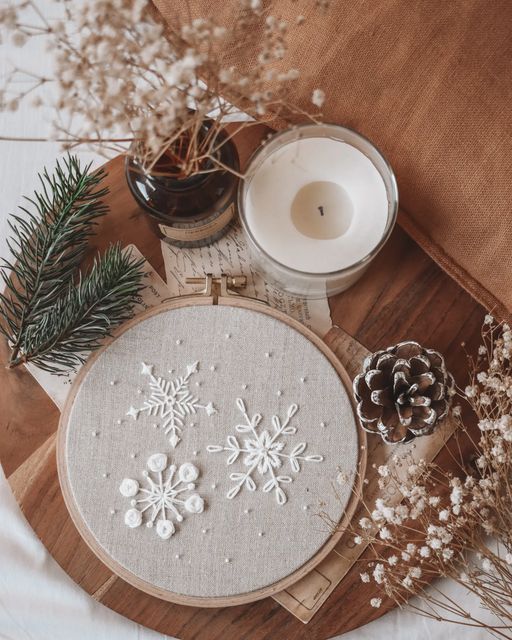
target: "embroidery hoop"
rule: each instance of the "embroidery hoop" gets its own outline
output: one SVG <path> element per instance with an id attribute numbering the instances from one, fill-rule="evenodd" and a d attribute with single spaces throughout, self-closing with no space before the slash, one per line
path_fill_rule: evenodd
<path id="1" fill-rule="evenodd" d="M 233 290 L 245 287 L 245 278 L 239 276 L 215 278 L 208 274 L 205 278 L 189 278 L 189 284 L 201 284 L 205 287 L 201 292 L 174 298 L 136 316 L 114 332 L 112 337 L 87 360 L 74 381 L 60 418 L 57 439 L 57 469 L 64 500 L 73 522 L 81 536 L 94 554 L 115 574 L 136 588 L 157 598 L 178 604 L 209 608 L 241 605 L 271 596 L 289 587 L 312 571 L 333 549 L 345 531 L 353 516 L 359 501 L 357 497 L 361 495 L 365 475 L 367 452 L 365 432 L 357 427 L 358 447 L 357 472 L 353 482 L 353 491 L 336 531 L 327 541 L 308 561 L 287 576 L 263 588 L 230 596 L 209 597 L 185 595 L 161 588 L 134 574 L 116 560 L 98 543 L 83 517 L 74 496 L 67 469 L 66 450 L 66 440 L 71 410 L 79 389 L 92 366 L 110 344 L 134 326 L 156 315 L 191 306 L 198 307 L 216 305 L 242 308 L 264 314 L 281 322 L 301 334 L 315 346 L 331 364 L 346 389 L 355 416 L 355 403 L 351 392 L 352 382 L 347 372 L 331 349 L 311 330 L 296 320 L 260 301 L 238 294 Z"/>

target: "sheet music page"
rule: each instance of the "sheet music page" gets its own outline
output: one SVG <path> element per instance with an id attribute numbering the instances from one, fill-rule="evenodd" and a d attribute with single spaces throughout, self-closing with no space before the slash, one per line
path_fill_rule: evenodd
<path id="1" fill-rule="evenodd" d="M 171 295 L 175 296 L 193 292 L 195 288 L 185 283 L 186 277 L 200 277 L 209 273 L 217 277 L 224 273 L 231 275 L 245 275 L 248 280 L 247 287 L 241 291 L 242 295 L 266 301 L 271 306 L 293 317 L 323 337 L 332 326 L 330 311 L 327 298 L 316 300 L 307 300 L 286 294 L 268 282 L 254 270 L 249 258 L 249 250 L 239 222 L 229 230 L 227 234 L 210 246 L 183 249 L 169 244 L 162 240 L 162 251 L 164 259 L 167 282 Z"/>

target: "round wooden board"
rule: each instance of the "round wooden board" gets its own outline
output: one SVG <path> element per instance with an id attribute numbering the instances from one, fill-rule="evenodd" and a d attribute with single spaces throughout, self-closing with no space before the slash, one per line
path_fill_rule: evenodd
<path id="1" fill-rule="evenodd" d="M 131 320 L 123 324 L 103 346 L 91 356 L 76 378 L 70 391 L 60 419 L 57 437 L 57 466 L 59 479 L 65 503 L 75 525 L 82 537 L 94 554 L 118 576 L 135 587 L 154 597 L 178 604 L 205 607 L 223 607 L 240 605 L 256 601 L 273 595 L 292 585 L 307 574 L 325 558 L 338 542 L 349 524 L 357 505 L 356 496 L 361 495 L 363 480 L 365 476 L 367 453 L 365 431 L 358 430 L 358 446 L 359 456 L 353 494 L 335 532 L 310 560 L 286 577 L 266 587 L 236 596 L 211 598 L 187 596 L 161 589 L 133 574 L 107 554 L 95 539 L 82 517 L 73 495 L 66 466 L 66 441 L 70 415 L 76 396 L 82 382 L 95 362 L 113 340 L 141 322 L 147 319 L 170 310 L 193 306 L 202 306 L 216 304 L 226 306 L 239 307 L 267 315 L 282 322 L 301 334 L 314 344 L 332 365 L 347 390 L 355 417 L 355 404 L 351 391 L 351 379 L 342 364 L 327 345 L 312 331 L 296 320 L 279 311 L 253 300 L 234 296 L 221 298 L 216 301 L 211 297 L 199 296 L 195 298 L 177 299 L 162 304 L 155 308 L 147 310 Z"/>
<path id="2" fill-rule="evenodd" d="M 376 594 L 373 585 L 360 583 L 358 563 L 353 567 L 309 624 L 304 625 L 270 597 L 251 604 L 215 609 L 203 609 L 168 603 L 142 592 L 111 573 L 88 548 L 69 517 L 58 482 L 55 452 L 55 438 L 60 412 L 32 377 L 22 368 L 10 371 L 0 367 L 0 404 L 2 411 L 0 430 L 0 458 L 14 493 L 26 518 L 54 558 L 75 582 L 96 599 L 117 612 L 143 625 L 184 640 L 268 640 L 279 636 L 293 640 L 323 640 L 351 630 L 377 618 L 395 605 L 386 599 L 380 609 L 371 608 L 368 601 Z M 406 338 L 415 339 L 444 353 L 449 367 L 460 384 L 464 384 L 466 363 L 459 344 L 464 341 L 470 351 L 478 346 L 483 310 L 397 227 L 390 241 L 357 285 L 330 301 L 333 322 L 344 331 L 332 330 L 326 340 L 352 377 L 357 372 L 364 349 L 355 341 L 347 341 L 345 330 L 372 351 Z M 118 240 L 125 244 L 134 243 L 160 274 L 164 276 L 161 250 L 151 221 L 136 207 L 125 184 L 122 158 L 107 164 L 110 212 L 99 225 L 92 247 L 104 249 L 110 241 Z M 239 147 L 243 162 L 266 130 L 261 126 L 250 130 Z M 435 460 L 446 468 L 454 465 L 450 451 L 443 451 Z M 7 345 L 0 341 L 1 361 L 7 362 Z"/>

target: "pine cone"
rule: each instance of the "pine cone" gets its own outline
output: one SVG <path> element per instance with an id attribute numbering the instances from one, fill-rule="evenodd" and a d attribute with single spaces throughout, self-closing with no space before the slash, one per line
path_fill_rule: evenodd
<path id="1" fill-rule="evenodd" d="M 437 351 L 423 348 L 417 342 L 407 341 L 377 352 L 367 357 L 363 365 L 363 372 L 356 377 L 353 384 L 354 392 L 358 404 L 357 412 L 363 428 L 368 432 L 380 434 L 386 443 L 396 443 L 409 440 L 413 437 L 432 433 L 438 423 L 447 415 L 454 390 L 454 381 L 452 375 L 447 371 L 443 357 Z"/>

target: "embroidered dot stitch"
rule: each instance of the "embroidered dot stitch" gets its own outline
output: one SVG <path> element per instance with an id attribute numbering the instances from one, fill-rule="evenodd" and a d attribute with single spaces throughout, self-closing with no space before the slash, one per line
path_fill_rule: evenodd
<path id="1" fill-rule="evenodd" d="M 227 435 L 226 445 L 208 445 L 206 450 L 210 453 L 228 451 L 227 465 L 231 465 L 244 453 L 243 464 L 249 469 L 245 472 L 239 472 L 231 473 L 229 478 L 236 483 L 225 496 L 229 499 L 235 498 L 243 487 L 253 492 L 257 489 L 256 484 L 252 476 L 256 472 L 262 476 L 270 476 L 261 489 L 265 493 L 274 492 L 278 505 L 286 504 L 287 496 L 280 484 L 292 483 L 292 477 L 287 475 L 276 475 L 276 470 L 281 468 L 283 461 L 288 461 L 292 471 L 298 473 L 301 469 L 299 461 L 308 462 L 323 462 L 323 455 L 302 455 L 307 447 L 306 442 L 301 442 L 294 447 L 289 454 L 283 452 L 285 445 L 285 441 L 278 439 L 282 436 L 294 435 L 297 431 L 296 427 L 290 426 L 290 422 L 299 409 L 297 404 L 290 405 L 283 423 L 277 415 L 272 415 L 273 436 L 266 429 L 260 433 L 256 430 L 262 419 L 262 415 L 257 413 L 250 419 L 243 399 L 238 398 L 235 403 L 245 419 L 245 424 L 236 424 L 235 429 L 238 433 L 247 434 L 247 438 L 241 445 L 235 435 Z"/>
<path id="2" fill-rule="evenodd" d="M 182 513 L 199 514 L 204 511 L 204 500 L 196 493 L 192 493 L 196 487 L 195 482 L 199 475 L 198 469 L 193 464 L 186 462 L 177 467 L 174 463 L 169 466 L 166 454 L 156 453 L 149 457 L 147 464 L 149 471 L 144 471 L 143 474 L 147 488 L 143 486 L 135 479 L 125 478 L 118 489 L 124 497 L 131 498 L 131 508 L 126 511 L 124 518 L 125 525 L 134 529 L 140 526 L 149 510 L 149 517 L 146 521 L 146 527 L 151 528 L 156 524 L 156 532 L 159 537 L 165 540 L 169 539 L 176 531 L 172 516 L 178 522 L 182 522 L 184 518 Z"/>
<path id="3" fill-rule="evenodd" d="M 199 399 L 190 392 L 189 383 L 191 376 L 198 371 L 199 362 L 197 361 L 187 366 L 185 376 L 179 376 L 173 380 L 167 380 L 161 377 L 156 377 L 153 373 L 153 366 L 143 362 L 141 374 L 148 376 L 150 380 L 149 384 L 151 395 L 143 404 L 141 408 L 130 407 L 126 414 L 136 421 L 140 413 L 146 413 L 150 416 L 156 416 L 166 419 L 163 425 L 164 433 L 169 436 L 169 442 L 174 449 L 181 440 L 181 435 L 186 416 L 196 414 L 199 409 L 203 410 L 210 416 L 217 412 L 211 401 L 205 405 L 199 403 Z"/>

